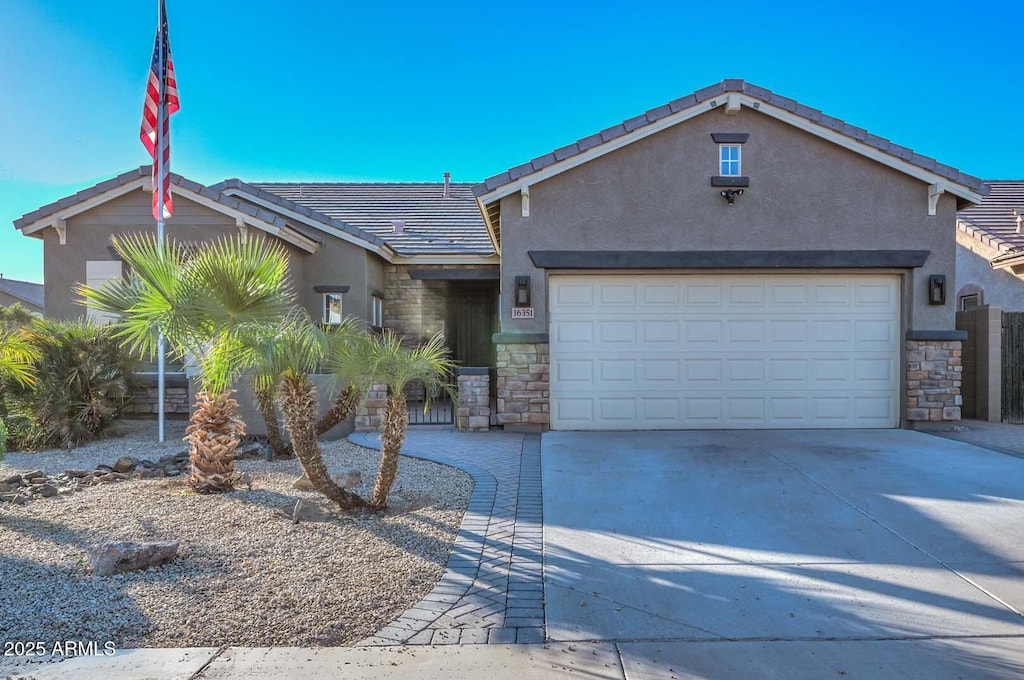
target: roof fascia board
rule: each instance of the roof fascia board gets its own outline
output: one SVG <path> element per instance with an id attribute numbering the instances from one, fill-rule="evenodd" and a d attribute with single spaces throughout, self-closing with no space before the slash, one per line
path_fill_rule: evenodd
<path id="1" fill-rule="evenodd" d="M 500 244 L 484 203 L 479 196 L 476 200 L 478 207 L 485 224 L 489 238 L 496 253 L 500 255 Z"/>
<path id="2" fill-rule="evenodd" d="M 190 190 L 180 185 L 175 185 L 174 192 L 210 209 L 229 215 L 237 220 L 241 219 L 244 224 L 253 226 L 310 253 L 314 253 L 318 249 L 319 244 L 290 229 L 284 229 L 225 205 L 217 201 Z"/>
<path id="3" fill-rule="evenodd" d="M 468 265 L 494 265 L 500 263 L 500 257 L 496 255 L 454 254 L 447 255 L 438 254 L 432 255 L 395 256 L 391 263 L 397 265 L 422 265 L 437 264 Z"/>
<path id="4" fill-rule="evenodd" d="M 739 95 L 741 105 L 770 116 L 922 181 L 929 185 L 941 185 L 943 189 L 954 195 L 976 204 L 982 201 L 983 195 L 951 180 L 874 148 L 855 139 L 746 94 L 730 93 Z M 676 112 L 640 128 L 537 171 L 524 175 L 510 183 L 478 197 L 478 202 L 482 206 L 504 197 L 521 191 L 525 188 L 583 164 L 649 136 L 714 109 L 728 104 L 727 97 L 715 97 L 700 103 L 693 107 Z"/>
<path id="5" fill-rule="evenodd" d="M 396 254 L 389 248 L 378 246 L 365 240 L 295 211 L 237 188 L 228 188 L 223 191 L 224 195 L 244 200 L 303 223 L 325 233 L 361 247 L 380 256 L 390 263 Z"/>
<path id="6" fill-rule="evenodd" d="M 981 203 L 983 195 L 951 180 L 868 145 L 842 133 L 817 124 L 812 121 L 748 95 L 741 95 L 742 104 L 754 110 L 765 114 L 831 142 L 931 185 L 938 185 L 947 192 L 976 204 Z"/>
<path id="7" fill-rule="evenodd" d="M 53 226 L 59 221 L 65 221 L 70 218 L 137 189 L 144 189 L 147 185 L 147 178 L 140 177 L 74 204 L 43 217 L 30 224 L 20 228 L 23 234 L 28 236 L 48 227 Z"/>
<path id="8" fill-rule="evenodd" d="M 520 192 L 524 188 L 574 168 L 654 134 L 725 104 L 725 97 L 702 102 L 695 106 L 669 115 L 654 122 L 566 159 L 555 163 L 545 168 L 523 176 L 506 185 L 478 197 L 478 201 L 482 206 L 509 195 Z"/>

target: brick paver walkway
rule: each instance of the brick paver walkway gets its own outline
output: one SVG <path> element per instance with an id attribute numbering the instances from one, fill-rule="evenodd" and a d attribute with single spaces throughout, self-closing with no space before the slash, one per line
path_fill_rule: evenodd
<path id="1" fill-rule="evenodd" d="M 1024 457 L 1024 425 L 976 420 L 964 420 L 956 425 L 956 430 L 952 427 L 928 432 L 931 434 L 967 443 L 1016 456 Z"/>
<path id="2" fill-rule="evenodd" d="M 462 469 L 475 478 L 474 491 L 442 579 L 423 600 L 361 645 L 429 644 L 536 643 L 544 641 L 544 600 L 542 576 L 542 513 L 539 435 L 497 432 L 485 433 L 458 433 L 448 430 L 409 429 L 402 454 L 435 461 Z M 378 433 L 355 433 L 349 437 L 355 444 L 380 449 Z"/>

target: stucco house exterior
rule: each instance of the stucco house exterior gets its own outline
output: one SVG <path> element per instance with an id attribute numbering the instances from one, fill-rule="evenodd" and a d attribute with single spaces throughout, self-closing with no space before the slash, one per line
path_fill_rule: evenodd
<path id="1" fill-rule="evenodd" d="M 969 207 L 957 213 L 957 310 L 965 310 L 975 306 L 992 305 L 1007 311 L 1024 311 L 1024 180 L 985 180 L 992 190 L 979 205 Z"/>
<path id="2" fill-rule="evenodd" d="M 374 327 L 390 328 L 411 341 L 420 341 L 440 331 L 448 331 L 456 358 L 469 365 L 488 365 L 496 314 L 498 263 L 468 184 L 452 182 L 359 184 L 345 183 L 298 184 L 284 183 L 249 184 L 235 178 L 207 187 L 177 175 L 172 177 L 176 211 L 165 227 L 168 238 L 192 244 L 234 234 L 278 241 L 288 252 L 291 274 L 301 303 L 315 319 L 330 323 L 352 314 Z M 13 223 L 23 234 L 43 240 L 46 310 L 49 317 L 103 316 L 78 304 L 72 291 L 78 281 L 95 285 L 124 274 L 121 262 L 111 245 L 112 235 L 156 231 L 150 204 L 150 167 L 140 167 L 26 214 Z"/>
<path id="3" fill-rule="evenodd" d="M 982 181 L 821 112 L 741 80 L 725 80 L 527 162 L 478 184 L 293 184 L 226 181 L 209 187 L 175 176 L 176 213 L 167 234 L 187 242 L 235 232 L 284 242 L 303 304 L 317 319 L 352 314 L 416 341 L 443 329 L 460 364 L 488 368 L 473 386 L 474 401 L 490 391 L 497 421 L 507 429 L 893 428 L 960 419 L 962 331 L 955 330 L 957 213 L 980 203 L 989 189 Z M 141 167 L 15 220 L 22 233 L 44 240 L 47 315 L 81 314 L 68 294 L 75 280 L 96 282 L 123 273 L 108 245 L 111 234 L 151 228 L 149 170 Z"/>
<path id="4" fill-rule="evenodd" d="M 9 306 L 19 304 L 36 314 L 42 315 L 44 311 L 44 285 L 35 283 L 6 278 L 0 273 L 0 306 Z"/>
<path id="5" fill-rule="evenodd" d="M 507 426 L 564 429 L 810 428 L 895 427 L 960 418 L 960 347 L 964 334 L 955 330 L 955 212 L 981 201 L 987 187 L 978 179 L 784 97 L 740 80 L 725 80 L 515 167 L 474 187 L 501 263 L 501 332 L 497 336 L 497 416 Z"/>

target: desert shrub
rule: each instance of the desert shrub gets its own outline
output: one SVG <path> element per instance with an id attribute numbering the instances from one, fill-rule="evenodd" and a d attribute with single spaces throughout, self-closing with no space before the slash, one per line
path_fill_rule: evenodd
<path id="1" fill-rule="evenodd" d="M 24 306 L 19 303 L 15 303 L 8 306 L 0 306 L 0 328 L 13 329 L 19 328 L 30 325 L 33 321 L 39 317 Z"/>
<path id="2" fill-rule="evenodd" d="M 35 381 L 29 385 L 18 385 L 8 381 L 3 388 L 3 410 L 7 412 L 8 435 L 13 445 L 28 450 L 61 447 L 71 448 L 100 437 L 113 421 L 121 415 L 140 383 L 134 372 L 139 363 L 115 336 L 111 328 L 82 321 L 64 322 L 36 319 L 26 329 L 31 343 L 40 353 L 35 368 Z"/>

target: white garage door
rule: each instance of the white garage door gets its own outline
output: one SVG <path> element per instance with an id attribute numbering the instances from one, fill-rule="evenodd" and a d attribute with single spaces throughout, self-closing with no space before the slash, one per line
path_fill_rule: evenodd
<path id="1" fill-rule="evenodd" d="M 752 428 L 889 428 L 897 426 L 899 373 L 899 277 L 883 275 L 768 275 L 670 276 L 646 275 L 552 276 L 549 282 L 552 428 L 566 430 Z"/>

